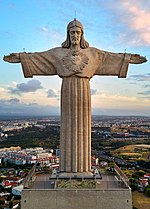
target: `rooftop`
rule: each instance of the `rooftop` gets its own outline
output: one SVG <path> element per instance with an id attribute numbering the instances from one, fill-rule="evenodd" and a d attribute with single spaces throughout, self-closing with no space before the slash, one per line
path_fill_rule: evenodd
<path id="1" fill-rule="evenodd" d="M 36 175 L 32 184 L 30 187 L 30 189 L 96 189 L 100 190 L 123 189 L 129 189 L 129 186 L 122 181 L 117 174 L 118 173 L 114 173 L 112 174 L 102 174 L 102 178 L 100 179 L 83 179 L 85 178 L 79 179 L 60 179 L 51 179 L 49 174 L 44 174 Z"/>

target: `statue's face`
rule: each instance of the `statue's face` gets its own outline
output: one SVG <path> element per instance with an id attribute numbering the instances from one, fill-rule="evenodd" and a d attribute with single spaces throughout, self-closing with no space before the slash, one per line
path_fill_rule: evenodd
<path id="1" fill-rule="evenodd" d="M 79 45 L 80 43 L 82 32 L 80 28 L 75 26 L 76 27 L 70 28 L 69 32 L 70 40 L 72 45 Z"/>

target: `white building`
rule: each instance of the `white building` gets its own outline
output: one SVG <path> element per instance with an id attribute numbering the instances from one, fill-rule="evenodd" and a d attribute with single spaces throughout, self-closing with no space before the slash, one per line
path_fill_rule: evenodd
<path id="1" fill-rule="evenodd" d="M 23 185 L 19 185 L 19 186 L 13 188 L 12 190 L 12 194 L 16 196 L 21 196 L 22 191 L 23 189 Z"/>

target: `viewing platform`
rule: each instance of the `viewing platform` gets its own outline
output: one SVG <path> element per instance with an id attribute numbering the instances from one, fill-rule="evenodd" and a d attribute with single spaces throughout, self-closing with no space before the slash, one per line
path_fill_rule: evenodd
<path id="1" fill-rule="evenodd" d="M 39 208 L 46 209 L 48 208 L 53 209 L 99 209 L 132 209 L 132 195 L 131 190 L 128 184 L 128 179 L 121 172 L 117 166 L 116 167 L 114 172 L 100 174 L 100 178 L 95 176 L 91 178 L 79 178 L 76 176 L 72 178 L 67 176 L 67 178 L 58 178 L 51 178 L 50 174 L 43 174 L 33 175 L 30 182 L 28 182 L 28 189 L 27 187 L 22 191 L 21 208 L 24 209 L 35 209 Z"/>
<path id="2" fill-rule="evenodd" d="M 31 189 L 57 189 L 57 182 L 62 182 L 62 189 L 74 189 L 72 188 L 81 189 L 86 189 L 86 187 L 82 188 L 79 183 L 82 182 L 89 182 L 90 185 L 90 181 L 95 182 L 93 187 L 90 189 L 129 189 L 129 185 L 128 187 L 117 175 L 113 173 L 114 174 L 103 174 L 102 173 L 101 178 L 93 178 L 89 179 L 85 178 L 74 178 L 64 179 L 59 178 L 55 179 L 50 178 L 50 175 L 48 174 L 39 174 L 34 177 L 35 178 L 33 182 L 31 183 L 30 188 Z M 63 183 L 64 181 L 64 185 L 63 187 Z M 75 182 L 77 182 L 76 184 L 75 186 Z M 87 188 L 88 190 L 88 186 L 87 184 Z M 68 181 L 68 185 L 67 183 Z"/>

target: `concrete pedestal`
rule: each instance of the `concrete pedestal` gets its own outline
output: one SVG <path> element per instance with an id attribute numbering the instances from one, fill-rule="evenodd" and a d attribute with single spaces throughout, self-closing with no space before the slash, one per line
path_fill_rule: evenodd
<path id="1" fill-rule="evenodd" d="M 116 189 L 108 190 L 88 189 L 80 190 L 70 189 L 66 190 L 62 189 L 59 189 L 55 190 L 23 190 L 22 194 L 21 205 L 21 209 L 132 209 L 132 197 L 131 190 L 129 189 Z"/>

